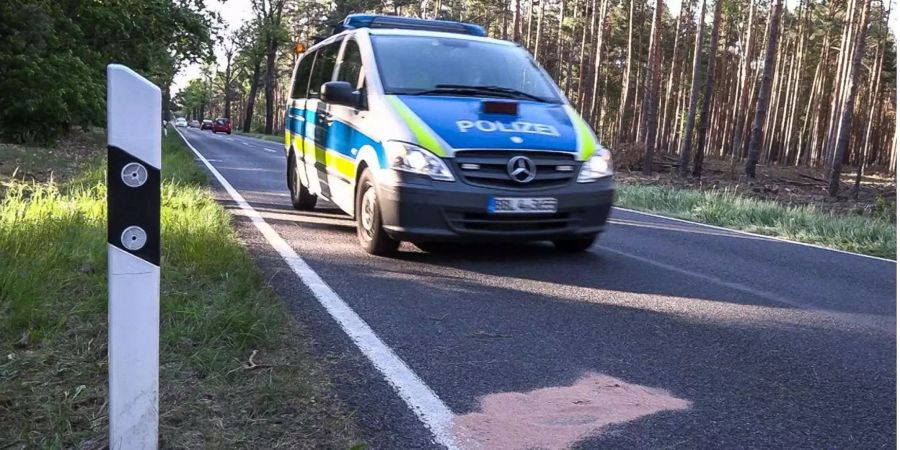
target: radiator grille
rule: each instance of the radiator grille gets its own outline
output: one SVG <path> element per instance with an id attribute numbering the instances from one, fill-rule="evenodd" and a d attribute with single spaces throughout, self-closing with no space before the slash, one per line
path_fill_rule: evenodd
<path id="1" fill-rule="evenodd" d="M 580 163 L 575 161 L 573 155 L 558 152 L 469 150 L 456 152 L 454 162 L 458 171 L 462 174 L 464 181 L 472 185 L 526 190 L 530 189 L 549 188 L 563 186 L 569 183 L 576 174 Z M 507 170 L 507 165 L 510 159 L 517 155 L 526 156 L 535 164 L 536 172 L 534 179 L 526 183 L 521 183 L 511 178 Z"/>

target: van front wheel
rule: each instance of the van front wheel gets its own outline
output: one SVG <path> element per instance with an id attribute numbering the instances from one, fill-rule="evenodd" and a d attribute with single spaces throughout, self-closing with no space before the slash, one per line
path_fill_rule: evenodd
<path id="1" fill-rule="evenodd" d="M 309 192 L 300 179 L 299 167 L 297 165 L 295 157 L 292 155 L 289 160 L 288 167 L 288 185 L 290 192 L 291 202 L 294 209 L 299 210 L 313 210 L 317 201 L 317 196 Z"/>
<path id="2" fill-rule="evenodd" d="M 362 246 L 368 253 L 376 255 L 385 255 L 395 252 L 399 246 L 400 242 L 391 238 L 384 230 L 376 189 L 370 173 L 367 168 L 362 173 L 358 183 L 355 207 L 358 238 Z"/>

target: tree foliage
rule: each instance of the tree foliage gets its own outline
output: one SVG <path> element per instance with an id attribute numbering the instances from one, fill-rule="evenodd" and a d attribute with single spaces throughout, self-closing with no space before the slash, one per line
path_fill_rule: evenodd
<path id="1" fill-rule="evenodd" d="M 202 0 L 116 0 L 100 2 L 37 0 L 6 0 L 0 3 L 0 139 L 19 142 L 32 141 L 50 142 L 73 126 L 85 127 L 105 124 L 105 66 L 110 63 L 125 64 L 162 87 L 165 93 L 182 64 L 207 58 L 211 55 L 212 36 L 217 18 L 205 10 Z"/>

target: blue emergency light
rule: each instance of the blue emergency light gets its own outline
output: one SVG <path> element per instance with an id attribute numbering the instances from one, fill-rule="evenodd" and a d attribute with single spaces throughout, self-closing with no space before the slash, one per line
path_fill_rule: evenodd
<path id="1" fill-rule="evenodd" d="M 475 24 L 451 21 L 421 19 L 393 16 L 362 14 L 350 14 L 344 20 L 335 26 L 335 35 L 345 30 L 363 28 L 378 28 L 401 29 L 456 33 L 485 37 L 486 33 L 483 27 Z"/>

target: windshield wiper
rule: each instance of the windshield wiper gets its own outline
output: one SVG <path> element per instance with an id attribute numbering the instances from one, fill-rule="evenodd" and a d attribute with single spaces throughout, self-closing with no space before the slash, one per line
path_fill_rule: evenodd
<path id="1" fill-rule="evenodd" d="M 456 84 L 438 84 L 431 89 L 410 93 L 409 95 L 455 94 L 468 95 L 477 94 L 488 94 L 501 97 L 510 98 L 524 98 L 540 102 L 548 103 L 548 100 L 538 96 L 511 88 L 496 86 L 462 85 Z"/>

